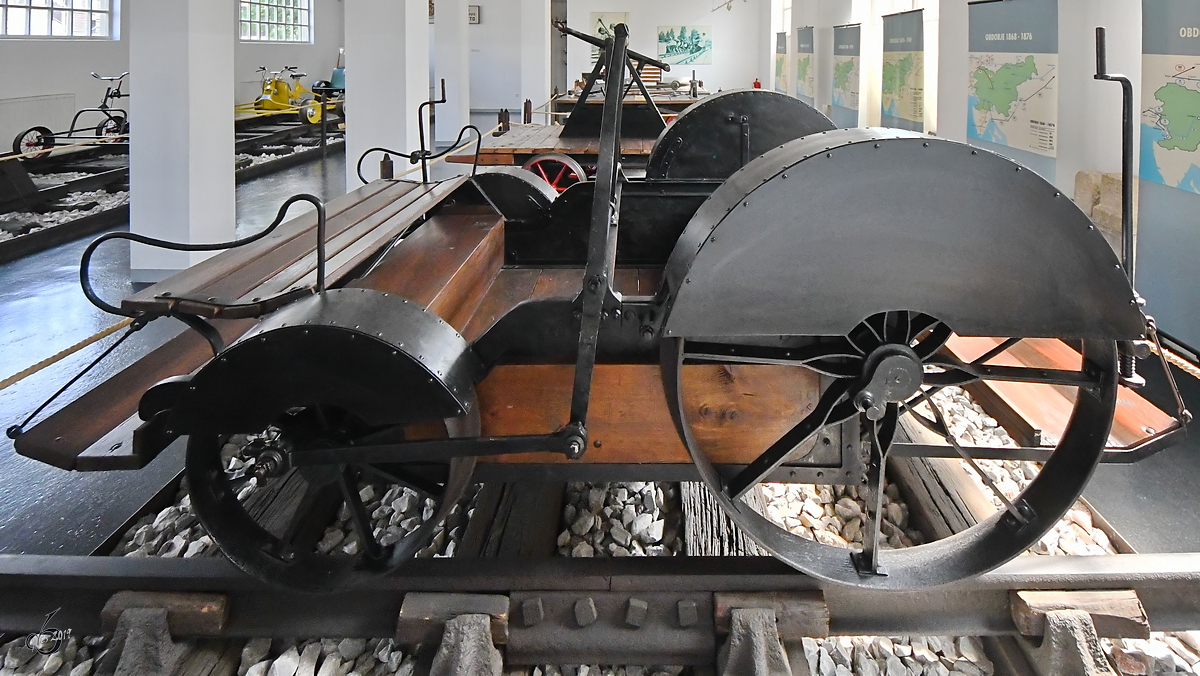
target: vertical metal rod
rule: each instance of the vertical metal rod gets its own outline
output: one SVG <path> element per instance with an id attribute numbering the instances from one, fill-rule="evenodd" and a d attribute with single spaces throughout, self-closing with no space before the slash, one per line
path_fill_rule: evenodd
<path id="1" fill-rule="evenodd" d="M 310 200 L 315 206 L 317 213 L 317 287 L 318 293 L 323 293 L 326 289 L 325 279 L 326 271 L 326 211 L 323 202 L 319 200 Z"/>
<path id="2" fill-rule="evenodd" d="M 325 95 L 318 92 L 317 97 L 320 113 L 320 121 L 321 125 L 320 132 L 320 145 L 323 159 L 327 158 L 327 109 L 325 103 Z"/>
<path id="3" fill-rule="evenodd" d="M 1121 84 L 1123 97 L 1122 120 L 1122 262 L 1131 285 L 1135 284 L 1135 260 L 1133 222 L 1134 140 L 1134 123 L 1133 90 L 1131 81 L 1126 76 L 1107 73 L 1106 44 L 1106 28 L 1096 27 L 1096 61 L 1097 65 L 1096 80 L 1117 82 Z"/>
<path id="4" fill-rule="evenodd" d="M 611 294 L 611 280 L 615 263 L 621 186 L 618 163 L 623 96 L 622 80 L 627 58 L 628 28 L 623 24 L 617 24 L 615 38 L 606 42 L 604 52 L 607 83 L 605 94 L 594 197 L 591 212 L 588 254 L 580 297 L 581 317 L 571 405 L 571 422 L 585 432 L 599 335 L 603 318 L 605 301 Z"/>

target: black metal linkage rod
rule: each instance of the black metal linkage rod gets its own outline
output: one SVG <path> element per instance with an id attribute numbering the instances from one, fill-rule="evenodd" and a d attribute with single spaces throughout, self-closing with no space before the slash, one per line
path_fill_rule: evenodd
<path id="1" fill-rule="evenodd" d="M 581 319 L 571 404 L 571 424 L 584 432 L 583 442 L 586 446 L 586 426 L 594 368 L 605 301 L 612 296 L 611 285 L 615 264 L 620 196 L 619 146 L 623 98 L 621 86 L 628 58 L 627 51 L 628 28 L 623 24 L 617 24 L 615 39 L 606 42 L 605 52 L 607 85 L 603 112 L 594 198 L 591 211 L 588 254 L 580 298 Z M 582 448 L 572 455 L 582 454 Z"/>
<path id="2" fill-rule="evenodd" d="M 415 559 L 398 575 L 372 581 L 371 586 L 325 595 L 314 595 L 268 587 L 246 576 L 225 559 L 202 557 L 187 559 L 0 555 L 0 630 L 24 633 L 39 630 L 48 612 L 61 608 L 54 618 L 57 629 L 71 629 L 77 636 L 99 633 L 101 609 L 112 594 L 126 590 L 224 593 L 230 595 L 230 615 L 225 636 L 392 636 L 404 592 L 414 591 L 498 593 L 541 591 L 640 593 L 645 592 L 781 592 L 820 589 L 823 585 L 769 557 L 708 557 L 514 560 L 490 559 Z M 878 591 L 835 585 L 823 586 L 833 634 L 874 635 L 997 635 L 1015 633 L 1009 602 L 1010 590 L 1132 589 L 1137 592 L 1155 631 L 1200 629 L 1200 554 L 1145 554 L 1092 557 L 1021 557 L 985 575 L 943 587 L 908 592 Z"/>
<path id="3" fill-rule="evenodd" d="M 605 41 L 597 37 L 569 28 L 563 20 L 552 25 L 564 35 L 574 37 L 594 46 L 603 48 L 605 45 Z M 671 66 L 665 62 L 647 56 L 635 51 L 629 50 L 628 56 L 637 61 L 657 67 L 666 72 L 671 71 Z"/>

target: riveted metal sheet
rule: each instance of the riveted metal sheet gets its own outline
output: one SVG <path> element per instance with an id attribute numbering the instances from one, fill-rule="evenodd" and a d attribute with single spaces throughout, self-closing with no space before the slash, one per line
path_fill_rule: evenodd
<path id="1" fill-rule="evenodd" d="M 647 179 L 666 179 L 727 178 L 749 161 L 776 147 L 806 135 L 836 128 L 830 120 L 811 106 L 796 98 L 768 90 L 745 89 L 728 91 L 708 97 L 688 107 L 659 135 L 648 159 Z M 744 145 L 743 131 L 749 134 Z"/>
<path id="2" fill-rule="evenodd" d="M 665 335 L 695 338 L 795 335 L 845 335 L 863 318 L 887 310 L 915 310 L 936 316 L 961 335 L 1128 339 L 1141 336 L 1145 324 L 1115 254 L 1085 214 L 1042 177 L 1001 156 L 963 144 L 896 130 L 852 129 L 817 133 L 770 152 L 729 178 L 698 211 L 679 240 L 667 265 L 668 315 Z"/>
<path id="3" fill-rule="evenodd" d="M 195 374 L 173 412 L 173 421 L 182 429 L 260 429 L 289 407 L 317 404 L 335 405 L 355 413 L 369 424 L 389 424 L 458 416 L 475 407 L 473 386 L 483 369 L 467 342 L 450 325 L 418 304 L 398 296 L 367 289 L 337 289 L 301 300 L 271 315 Z"/>
<path id="4" fill-rule="evenodd" d="M 508 221 L 535 222 L 544 219 L 551 203 L 555 201 L 558 193 L 542 178 L 520 167 L 490 167 L 481 170 L 471 179 L 491 206 Z"/>

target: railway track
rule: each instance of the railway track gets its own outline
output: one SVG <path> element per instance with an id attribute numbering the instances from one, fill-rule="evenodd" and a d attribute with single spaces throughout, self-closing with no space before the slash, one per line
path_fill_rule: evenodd
<path id="1" fill-rule="evenodd" d="M 338 661 L 336 645 L 350 638 L 349 661 L 368 656 L 368 669 L 391 662 L 394 668 L 371 673 L 394 673 L 405 663 L 430 665 L 441 631 L 430 641 L 403 619 L 406 597 L 427 594 L 487 594 L 506 601 L 506 674 L 569 672 L 571 668 L 547 665 L 630 663 L 710 667 L 729 630 L 720 617 L 722 598 L 785 599 L 779 612 L 824 609 L 826 621 L 782 630 L 788 643 L 815 636 L 809 651 L 817 665 L 821 656 L 867 654 L 868 639 L 825 639 L 821 636 L 975 636 L 985 653 L 974 663 L 1024 669 L 1011 601 L 1014 591 L 1120 589 L 1135 591 L 1155 632 L 1190 629 L 1200 614 L 1200 557 L 1192 555 L 1024 556 L 983 577 L 945 589 L 908 593 L 880 593 L 826 585 L 783 566 L 743 538 L 696 483 L 570 484 L 539 482 L 485 484 L 458 509 L 459 519 L 446 524 L 440 550 L 412 561 L 400 574 L 373 582 L 362 590 L 315 597 L 283 591 L 249 580 L 208 543 L 191 517 L 181 475 L 147 503 L 147 508 L 91 557 L 0 557 L 0 589 L 4 590 L 0 627 L 25 631 L 58 607 L 55 620 L 81 637 L 113 631 L 113 611 L 134 591 L 185 595 L 142 602 L 156 603 L 197 593 L 219 595 L 230 614 L 217 631 L 172 630 L 175 639 L 204 638 L 189 644 L 180 665 L 215 660 L 212 674 L 243 672 L 253 664 L 299 658 L 308 646 L 324 644 L 317 662 Z M 905 512 L 905 539 L 935 538 L 958 529 L 956 518 L 983 519 L 995 510 L 982 484 L 963 480 L 970 474 L 951 460 L 931 482 L 916 468 L 917 459 L 899 458 L 892 462 L 893 502 Z M 811 524 L 812 533 L 842 533 L 855 517 L 851 487 L 823 487 L 769 483 L 757 498 L 760 510 L 787 525 Z M 704 620 L 684 629 L 668 613 L 636 629 L 589 629 L 572 622 L 574 603 L 591 598 L 605 616 L 596 622 L 618 622 L 629 598 L 645 600 L 659 608 L 695 603 Z M 379 486 L 375 505 L 398 504 L 396 512 L 419 515 L 420 500 L 400 506 L 404 492 Z M 548 620 L 528 625 L 522 610 L 531 599 L 542 600 Z M 262 510 L 295 508 L 284 495 L 271 495 Z M 811 504 L 840 517 L 810 520 Z M 604 520 L 602 531 L 581 525 L 585 517 Z M 324 537 L 347 521 L 332 515 Z M 1098 525 L 1112 542 L 1124 541 L 1111 527 Z M 780 499 L 788 492 L 811 496 L 807 501 Z M 950 647 L 954 660 L 964 660 L 963 649 Z M 358 638 L 373 642 L 355 655 Z M 275 639 L 274 648 L 260 650 L 266 637 Z M 852 665 L 852 673 L 871 673 L 868 667 Z M 231 474 L 245 469 L 233 460 Z M 856 542 L 848 533 L 841 547 Z M 1063 519 L 1067 529 L 1079 517 Z M 899 662 L 912 664 L 911 651 Z M 92 638 L 94 648 L 109 646 Z M 921 646 L 940 646 L 935 638 Z"/>
<path id="2" fill-rule="evenodd" d="M 128 221 L 128 147 L 122 143 L 105 143 L 53 153 L 49 156 L 7 161 L 0 154 L 0 262 L 11 260 L 98 232 Z M 235 151 L 236 179 L 240 183 L 344 150 L 344 141 L 341 129 L 328 129 L 323 147 L 319 128 L 297 122 L 268 119 L 245 121 L 237 125 Z"/>

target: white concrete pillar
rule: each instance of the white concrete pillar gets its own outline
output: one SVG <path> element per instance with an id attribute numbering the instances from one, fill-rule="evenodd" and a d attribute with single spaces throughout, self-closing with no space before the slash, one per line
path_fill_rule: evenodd
<path id="1" fill-rule="evenodd" d="M 129 101 L 132 130 L 130 153 L 131 233 L 190 244 L 233 240 L 236 226 L 234 162 L 234 47 L 237 4 L 232 0 L 132 0 L 130 9 L 130 69 L 138 81 L 138 93 Z M 134 282 L 156 282 L 214 254 L 175 252 L 134 244 L 131 250 L 131 277 Z"/>
<path id="2" fill-rule="evenodd" d="M 346 97 L 347 114 L 346 153 L 347 188 L 352 190 L 361 184 L 356 174 L 356 163 L 366 149 L 379 146 L 407 153 L 419 147 L 417 108 L 429 95 L 429 33 L 427 0 L 344 0 L 347 92 Z M 378 177 L 378 161 L 382 156 L 375 154 L 363 163 L 363 175 L 368 181 Z M 410 167 L 401 159 L 396 164 L 396 174 Z"/>
<path id="3" fill-rule="evenodd" d="M 942 0 L 939 9 L 938 37 L 939 49 L 937 56 L 938 67 L 937 92 L 937 136 L 961 142 L 967 142 L 969 65 L 969 17 L 967 0 Z"/>
<path id="4" fill-rule="evenodd" d="M 550 0 L 520 0 L 520 16 L 521 66 L 520 97 L 522 101 L 529 99 L 535 108 L 547 102 L 551 95 L 550 47 L 551 15 Z M 545 121 L 545 116 L 534 114 L 534 121 L 540 123 Z"/>
<path id="5" fill-rule="evenodd" d="M 1140 111 L 1141 79 L 1141 3 L 1124 0 L 1059 0 L 1059 99 L 1058 149 L 1055 184 L 1067 194 L 1073 194 L 1075 175 L 1080 170 L 1089 169 L 1111 172 L 1121 171 L 1121 86 L 1115 83 L 1094 80 L 1095 66 L 1095 27 L 1107 27 L 1107 65 L 1109 72 L 1127 75 L 1133 82 L 1135 116 Z M 1139 119 L 1134 128 L 1134 148 L 1138 148 L 1141 124 Z"/>
<path id="6" fill-rule="evenodd" d="M 436 135 L 438 143 L 450 143 L 455 140 L 460 129 L 470 121 L 470 50 L 468 30 L 467 0 L 435 0 L 434 86 L 438 86 L 440 80 L 446 80 L 447 103 L 438 105 L 436 109 L 437 125 Z"/>

